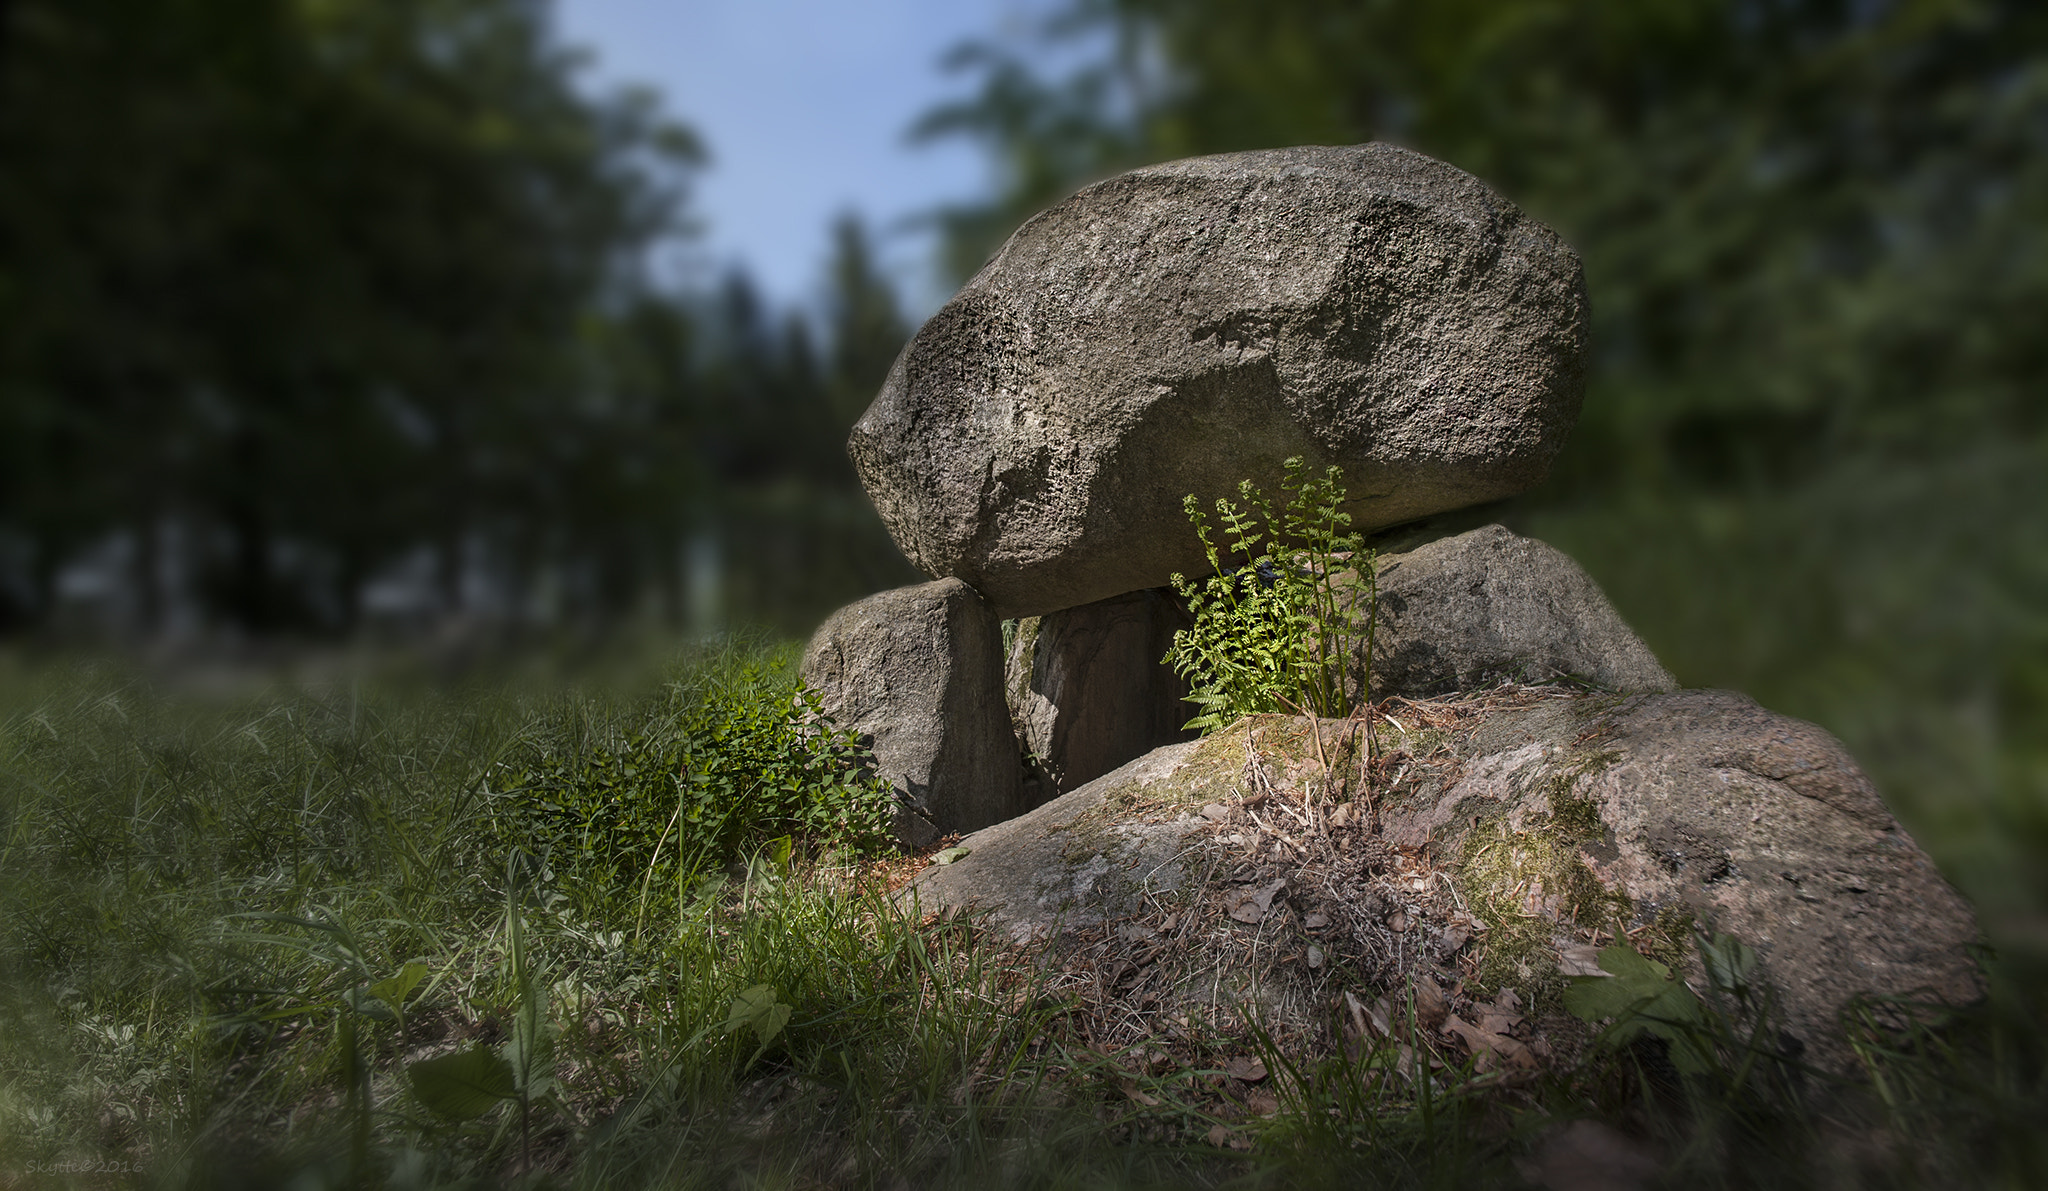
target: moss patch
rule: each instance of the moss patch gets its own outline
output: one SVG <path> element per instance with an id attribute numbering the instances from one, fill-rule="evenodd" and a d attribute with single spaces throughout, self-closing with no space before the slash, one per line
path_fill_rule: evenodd
<path id="1" fill-rule="evenodd" d="M 1065 830 L 1078 841 L 1068 849 L 1085 848 L 1103 838 L 1103 830 L 1113 824 L 1193 812 L 1206 803 L 1242 797 L 1244 754 L 1243 735 L 1240 731 L 1234 741 L 1221 733 L 1201 740 L 1171 780 L 1148 784 L 1133 779 L 1106 791 L 1100 803 L 1079 814 Z"/>
<path id="2" fill-rule="evenodd" d="M 1373 731 L 1375 752 L 1381 754 L 1404 752 L 1416 758 L 1428 756 L 1440 748 L 1452 744 L 1456 734 L 1447 727 L 1425 725 L 1415 721 L 1411 715 L 1397 724 L 1391 723 L 1383 716 L 1375 723 Z"/>
<path id="3" fill-rule="evenodd" d="M 1466 837 L 1458 870 L 1462 891 L 1490 928 L 1479 958 L 1477 979 L 1488 991 L 1511 985 L 1531 999 L 1545 1000 L 1561 990 L 1556 947 L 1568 924 L 1591 929 L 1623 929 L 1636 920 L 1639 908 L 1625 894 L 1606 888 L 1581 858 L 1581 848 L 1597 847 L 1609 837 L 1596 800 L 1582 792 L 1584 781 L 1619 762 L 1621 753 L 1607 750 L 1579 753 L 1541 783 L 1546 812 L 1520 830 L 1510 827 L 1504 810 Z M 1670 933 L 1657 928 L 1657 946 L 1682 948 L 1690 925 Z"/>
<path id="4" fill-rule="evenodd" d="M 1514 987 L 1526 998 L 1545 999 L 1563 987 L 1557 971 L 1556 941 L 1560 925 L 1568 921 L 1595 927 L 1627 920 L 1635 911 L 1631 900 L 1606 889 L 1579 858 L 1576 841 L 1546 826 L 1516 832 L 1499 818 L 1468 835 L 1458 871 L 1460 887 L 1469 904 L 1489 928 L 1478 958 L 1477 982 L 1490 992 L 1504 986 Z"/>
<path id="5" fill-rule="evenodd" d="M 1630 940 L 1641 954 L 1675 969 L 1682 969 L 1692 952 L 1696 921 L 1693 911 L 1684 905 L 1667 905 L 1657 910 L 1654 919 L 1643 929 L 1631 934 Z"/>
<path id="6" fill-rule="evenodd" d="M 1557 774 L 1548 781 L 1546 791 L 1551 830 L 1559 840 L 1576 844 L 1590 842 L 1601 837 L 1605 829 L 1596 804 L 1591 798 L 1575 793 L 1575 774 Z"/>

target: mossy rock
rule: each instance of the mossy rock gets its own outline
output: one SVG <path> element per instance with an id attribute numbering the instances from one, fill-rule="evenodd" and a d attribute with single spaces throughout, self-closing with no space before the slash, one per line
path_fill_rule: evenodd
<path id="1" fill-rule="evenodd" d="M 1165 747 L 1025 816 L 966 837 L 959 861 L 923 872 L 908 893 L 930 908 L 969 907 L 1013 943 L 1074 941 L 1098 951 L 1120 930 L 1156 954 L 1139 983 L 1160 1014 L 1237 997 L 1308 1032 L 1351 998 L 1399 997 L 1423 977 L 1474 1003 L 1508 993 L 1533 1016 L 1556 1009 L 1557 994 L 1598 948 L 1624 938 L 1635 950 L 1697 979 L 1696 930 L 1724 932 L 1754 948 L 1786 1041 L 1827 1065 L 1846 1065 L 1838 1017 L 1856 998 L 1923 996 L 1960 1004 L 1981 995 L 1972 916 L 1831 736 L 1728 692 L 1694 691 L 1622 697 L 1545 686 L 1383 706 L 1368 754 L 1363 722 L 1256 716 L 1201 741 Z"/>

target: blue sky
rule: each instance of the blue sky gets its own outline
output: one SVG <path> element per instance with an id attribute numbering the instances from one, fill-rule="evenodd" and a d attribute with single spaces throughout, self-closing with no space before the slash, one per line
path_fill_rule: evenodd
<path id="1" fill-rule="evenodd" d="M 930 270 L 930 237 L 900 228 L 905 219 L 947 201 L 985 192 L 990 176 L 980 152 L 962 140 L 912 148 L 904 132 L 928 107 L 966 91 L 969 82 L 938 67 L 944 52 L 964 39 L 1014 39 L 1046 0 L 558 0 L 555 17 L 564 40 L 592 51 L 584 82 L 598 91 L 636 82 L 659 90 L 670 112 L 697 129 L 713 158 L 696 191 L 694 209 L 708 226 L 701 250 L 711 268 L 742 263 L 775 301 L 807 301 L 816 292 L 825 256 L 827 226 L 837 211 L 854 210 L 885 235 L 884 252 L 916 316 L 928 314 L 945 297 Z"/>

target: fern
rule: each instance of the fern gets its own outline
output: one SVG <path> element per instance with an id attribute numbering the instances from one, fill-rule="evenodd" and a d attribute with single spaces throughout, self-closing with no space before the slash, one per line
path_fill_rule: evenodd
<path id="1" fill-rule="evenodd" d="M 1191 684 L 1188 698 L 1200 711 L 1186 726 L 1212 733 L 1249 714 L 1286 710 L 1328 717 L 1348 715 L 1367 696 L 1377 609 L 1374 554 L 1363 549 L 1362 535 L 1350 530 L 1340 469 L 1332 466 L 1319 476 L 1311 474 L 1300 456 L 1286 460 L 1282 488 L 1286 501 L 1280 516 L 1250 479 L 1240 482 L 1238 505 L 1219 497 L 1214 507 L 1225 541 L 1220 547 L 1197 497 L 1188 495 L 1183 504 L 1214 573 L 1197 583 L 1175 573 L 1171 582 L 1195 618 L 1192 628 L 1178 631 L 1165 661 Z M 1357 675 L 1347 673 L 1355 642 L 1360 666 Z"/>

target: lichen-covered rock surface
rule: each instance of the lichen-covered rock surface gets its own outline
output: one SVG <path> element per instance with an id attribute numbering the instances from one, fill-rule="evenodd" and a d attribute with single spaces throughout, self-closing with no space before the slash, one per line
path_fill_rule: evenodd
<path id="1" fill-rule="evenodd" d="M 925 574 L 965 579 L 1005 618 L 1059 611 L 1207 570 L 1182 511 L 1182 497 L 1232 495 L 1245 477 L 1273 493 L 1289 456 L 1344 467 L 1355 526 L 1367 530 L 1516 494 L 1541 481 L 1575 420 L 1582 400 L 1587 307 L 1579 258 L 1561 239 L 1469 174 L 1403 148 L 1374 144 L 1234 153 L 1155 165 L 1096 183 L 1027 222 L 908 344 L 848 443 L 863 484 L 900 548 Z"/>
<path id="2" fill-rule="evenodd" d="M 1890 815 L 1854 763 L 1827 733 L 1726 692 L 1687 691 L 1624 697 L 1554 687 L 1510 687 L 1447 699 L 1386 701 L 1369 753 L 1362 722 L 1257 716 L 1220 735 L 1160 749 L 1020 818 L 965 837 L 953 863 L 926 869 L 906 893 L 929 909 L 970 908 L 1003 938 L 1052 946 L 1108 1031 L 1173 1032 L 1255 1009 L 1267 1026 L 1307 1036 L 1332 1019 L 1384 1035 L 1411 997 L 1425 1025 L 1487 1065 L 1529 1066 L 1584 1041 L 1589 1028 L 1562 1013 L 1562 993 L 1572 979 L 1603 980 L 1600 949 L 1624 944 L 1711 992 L 1698 952 L 1701 938 L 1725 934 L 1758 953 L 1745 991 L 1772 1006 L 1772 1045 L 1825 1068 L 1848 1066 L 1841 1015 L 1860 998 L 1914 998 L 1961 1005 L 1981 996 L 1972 913 Z"/>

